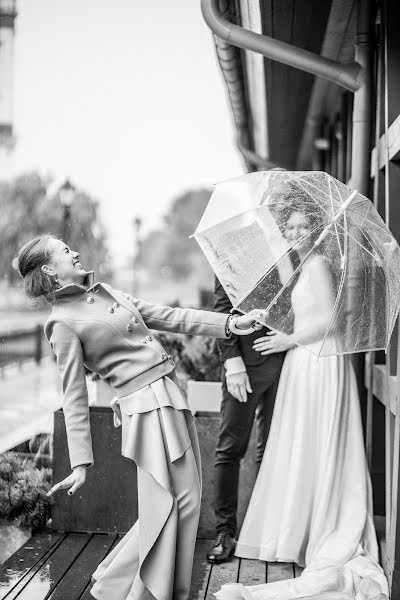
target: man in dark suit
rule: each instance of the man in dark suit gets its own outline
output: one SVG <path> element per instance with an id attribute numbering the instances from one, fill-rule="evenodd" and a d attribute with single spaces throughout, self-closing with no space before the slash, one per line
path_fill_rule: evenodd
<path id="1" fill-rule="evenodd" d="M 246 452 L 255 415 L 256 415 L 257 439 L 256 464 L 260 465 L 268 435 L 279 378 L 284 357 L 284 353 L 263 356 L 252 348 L 255 339 L 266 335 L 268 329 L 264 328 L 246 336 L 232 335 L 230 339 L 218 340 L 218 347 L 222 362 L 222 384 L 223 396 L 221 408 L 221 424 L 216 448 L 214 480 L 216 527 L 216 538 L 207 554 L 207 560 L 212 563 L 220 563 L 226 561 L 233 554 L 236 543 L 238 487 L 240 463 Z M 230 312 L 232 305 L 221 283 L 216 277 L 214 293 L 214 309 L 219 312 Z"/>

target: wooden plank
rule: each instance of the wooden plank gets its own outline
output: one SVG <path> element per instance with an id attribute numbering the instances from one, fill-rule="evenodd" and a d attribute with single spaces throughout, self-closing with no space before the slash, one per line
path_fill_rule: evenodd
<path id="1" fill-rule="evenodd" d="M 371 168 L 371 177 L 376 176 L 378 170 L 385 168 L 386 152 L 386 136 L 388 140 L 388 144 L 387 151 L 389 160 L 396 160 L 400 151 L 400 114 L 390 126 L 388 132 L 388 137 L 385 133 L 380 137 L 379 141 L 372 151 Z"/>
<path id="2" fill-rule="evenodd" d="M 259 584 L 266 583 L 267 579 L 267 564 L 265 561 L 249 559 L 241 559 L 240 563 L 239 574 L 239 582 L 245 585 L 254 585 Z"/>
<path id="3" fill-rule="evenodd" d="M 400 436 L 400 420 L 398 416 L 394 417 L 393 443 L 393 462 L 392 466 L 391 507 L 391 513 L 390 522 L 391 526 L 390 531 L 390 543 L 395 563 L 399 550 L 398 546 L 399 540 L 397 533 L 398 525 L 397 521 L 398 517 L 398 507 L 399 497 L 398 493 L 399 481 L 399 458 Z"/>
<path id="4" fill-rule="evenodd" d="M 212 540 L 197 539 L 195 549 L 190 597 L 190 600 L 203 600 L 206 594 L 211 571 L 211 564 L 208 563 L 206 559 L 206 554 L 212 544 Z"/>
<path id="5" fill-rule="evenodd" d="M 387 385 L 386 366 L 381 364 L 372 365 L 373 372 L 372 383 L 372 393 L 385 407 L 387 402 L 387 396 L 386 391 Z M 390 402 L 390 409 L 394 416 L 397 412 L 397 389 L 396 376 L 392 375 L 389 378 Z M 366 380 L 365 383 L 365 387 L 369 389 L 370 382 Z"/>
<path id="6" fill-rule="evenodd" d="M 293 563 L 276 562 L 276 563 L 269 562 L 267 565 L 267 581 L 268 583 L 290 579 L 294 578 L 294 567 Z"/>
<path id="7" fill-rule="evenodd" d="M 14 589 L 22 579 L 26 577 L 30 571 L 40 564 L 49 554 L 49 552 L 53 551 L 65 536 L 59 533 L 45 533 L 36 535 L 31 538 L 0 567 L 0 599 L 2 599 Z M 20 590 L 24 586 L 20 586 Z"/>
<path id="8" fill-rule="evenodd" d="M 214 594 L 221 589 L 222 584 L 233 583 L 237 583 L 238 579 L 239 565 L 239 558 L 235 557 L 228 562 L 217 565 L 212 565 L 210 577 L 205 600 L 215 600 Z"/>
<path id="9" fill-rule="evenodd" d="M 93 596 L 89 593 L 94 583 L 91 577 L 93 573 L 90 573 L 90 580 L 84 592 L 80 598 L 80 600 L 93 600 Z M 107 555 L 115 546 L 120 540 L 124 536 L 118 535 L 114 540 L 112 544 L 106 552 L 103 557 L 98 557 L 100 558 L 99 562 L 104 559 Z"/>
<path id="10" fill-rule="evenodd" d="M 388 132 L 388 146 L 389 160 L 393 160 L 397 159 L 400 151 L 400 114 L 390 126 Z"/>
<path id="11" fill-rule="evenodd" d="M 105 557 L 117 539 L 117 535 L 94 534 L 84 548 L 79 557 L 65 574 L 53 592 L 49 597 L 49 600 L 78 600 L 86 589 L 91 579 L 92 574 L 96 569 L 98 565 Z"/>
<path id="12" fill-rule="evenodd" d="M 367 461 L 369 470 L 371 471 L 372 461 L 372 450 L 373 428 L 373 405 L 374 405 L 372 389 L 373 385 L 373 371 L 372 366 L 375 361 L 375 352 L 370 352 L 366 354 L 365 367 L 365 379 L 368 383 L 367 388 L 367 406 L 366 425 L 365 440 Z"/>
<path id="13" fill-rule="evenodd" d="M 391 576 L 394 566 L 393 560 L 394 560 L 391 543 L 390 536 L 392 526 L 391 521 L 391 496 L 392 474 L 392 466 L 391 421 L 392 417 L 387 404 L 385 407 L 385 468 L 386 476 L 385 480 L 386 520 L 386 530 L 385 534 L 386 544 L 386 551 L 385 564 L 389 565 L 388 575 L 389 587 L 391 584 Z"/>
<path id="14" fill-rule="evenodd" d="M 14 600 L 18 595 L 18 600 L 43 600 L 55 589 L 59 582 L 71 565 L 79 555 L 89 540 L 88 534 L 68 534 L 46 560 L 41 564 L 39 569 L 35 569 L 33 576 L 23 583 L 22 589 L 17 590 L 18 585 L 7 598 L 7 600 Z"/>

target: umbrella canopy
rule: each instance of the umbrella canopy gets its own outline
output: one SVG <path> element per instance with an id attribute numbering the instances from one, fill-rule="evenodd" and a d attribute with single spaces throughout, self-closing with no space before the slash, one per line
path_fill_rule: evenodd
<path id="1" fill-rule="evenodd" d="M 387 348 L 400 306 L 400 248 L 369 199 L 324 172 L 267 171 L 248 174 L 217 185 L 194 235 L 235 308 L 242 312 L 260 308 L 265 310 L 264 324 L 275 330 L 289 334 L 308 328 L 313 335 L 305 335 L 302 345 L 317 355 L 339 354 Z"/>

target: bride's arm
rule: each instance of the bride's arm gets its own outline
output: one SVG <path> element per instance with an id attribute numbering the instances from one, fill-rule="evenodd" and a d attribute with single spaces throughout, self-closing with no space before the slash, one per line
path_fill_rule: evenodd
<path id="1" fill-rule="evenodd" d="M 323 257 L 316 257 L 309 262 L 308 271 L 310 282 L 310 287 L 309 291 L 314 301 L 314 309 L 310 321 L 304 324 L 295 332 L 291 336 L 292 340 L 295 345 L 306 345 L 318 341 L 322 339 L 330 322 L 334 307 L 335 301 L 333 277 Z"/>

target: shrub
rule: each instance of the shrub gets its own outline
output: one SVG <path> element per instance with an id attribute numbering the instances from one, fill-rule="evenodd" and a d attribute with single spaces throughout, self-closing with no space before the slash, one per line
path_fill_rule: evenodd
<path id="1" fill-rule="evenodd" d="M 33 459 L 20 457 L 16 452 L 6 452 L 0 456 L 0 518 L 10 521 L 24 528 L 30 528 L 37 530 L 44 528 L 50 516 L 50 508 L 53 502 L 46 494 L 51 486 L 51 468 L 38 469 L 34 465 Z"/>
<path id="2" fill-rule="evenodd" d="M 157 332 L 156 336 L 162 345 L 175 361 L 177 375 L 185 388 L 188 379 L 200 381 L 220 381 L 221 367 L 221 362 L 215 346 L 215 338 L 199 336 L 188 336 L 177 334 L 171 334 Z"/>

